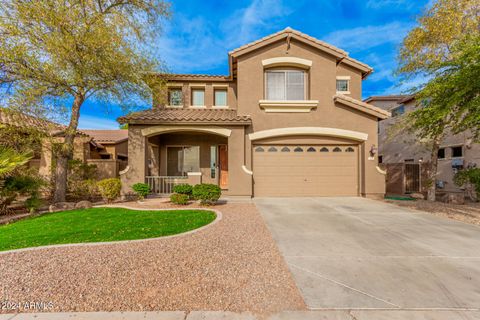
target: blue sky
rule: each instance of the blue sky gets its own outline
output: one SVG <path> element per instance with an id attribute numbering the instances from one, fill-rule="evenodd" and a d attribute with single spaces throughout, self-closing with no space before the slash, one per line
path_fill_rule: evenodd
<path id="1" fill-rule="evenodd" d="M 319 0 L 315 1 L 299 0 L 251 0 L 221 1 L 181 0 L 172 2 L 173 17 L 164 23 L 164 27 L 158 38 L 158 57 L 162 60 L 169 71 L 179 73 L 228 74 L 228 51 L 247 43 L 283 29 L 288 26 L 337 46 L 349 52 L 352 57 L 372 66 L 376 71 L 363 82 L 363 98 L 373 95 L 402 93 L 412 86 L 412 83 L 403 84 L 392 74 L 396 67 L 396 54 L 402 39 L 415 24 L 415 20 L 432 0 Z M 87 101 L 83 108 L 79 128 L 113 129 L 119 127 L 115 120 L 122 112 L 119 107 L 99 105 L 93 101 Z"/>

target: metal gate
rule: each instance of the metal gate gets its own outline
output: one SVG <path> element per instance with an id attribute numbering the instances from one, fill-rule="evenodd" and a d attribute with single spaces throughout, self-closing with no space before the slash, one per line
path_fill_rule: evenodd
<path id="1" fill-rule="evenodd" d="M 413 193 L 420 192 L 420 165 L 418 164 L 405 164 L 405 193 Z"/>

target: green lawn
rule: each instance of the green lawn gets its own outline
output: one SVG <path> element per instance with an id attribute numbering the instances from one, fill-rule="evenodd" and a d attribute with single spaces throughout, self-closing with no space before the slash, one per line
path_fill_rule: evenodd
<path id="1" fill-rule="evenodd" d="M 7 225 L 0 226 L 0 251 L 39 246 L 57 244 L 113 241 L 151 238 L 176 234 L 199 228 L 215 220 L 216 215 L 213 211 L 197 210 L 186 210 L 142 211 L 119 208 L 92 208 L 86 209 L 58 212 L 30 218 Z"/>

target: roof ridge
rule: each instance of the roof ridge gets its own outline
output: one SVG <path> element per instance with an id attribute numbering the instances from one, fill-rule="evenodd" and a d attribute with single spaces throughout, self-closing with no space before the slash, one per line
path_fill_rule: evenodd
<path id="1" fill-rule="evenodd" d="M 245 49 L 264 41 L 272 38 L 283 33 L 292 33 L 309 40 L 322 45 L 337 52 L 348 56 L 348 52 L 344 51 L 344 50 L 337 47 L 300 31 L 294 29 L 290 27 L 286 27 L 285 29 L 279 31 L 266 36 L 259 39 L 243 45 L 237 48 L 230 51 L 229 54 L 230 55 L 241 50 Z"/>

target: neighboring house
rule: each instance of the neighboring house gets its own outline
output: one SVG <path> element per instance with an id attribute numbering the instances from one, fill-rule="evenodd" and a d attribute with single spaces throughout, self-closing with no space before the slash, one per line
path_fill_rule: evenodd
<path id="1" fill-rule="evenodd" d="M 387 192 L 400 194 L 418 191 L 422 192 L 426 191 L 426 181 L 421 182 L 423 174 L 419 173 L 424 171 L 416 169 L 415 172 L 419 177 L 420 182 L 409 185 L 410 178 L 406 176 L 410 173 L 404 171 L 405 166 L 415 168 L 412 164 L 428 169 L 431 156 L 425 145 L 418 143 L 413 135 L 403 135 L 393 136 L 389 129 L 404 114 L 418 108 L 414 95 L 391 95 L 389 96 L 377 96 L 369 97 L 365 101 L 392 113 L 392 117 L 379 123 L 379 161 L 393 170 L 403 170 L 402 175 L 390 175 L 387 182 Z M 454 174 L 461 168 L 480 166 L 480 145 L 473 142 L 469 132 L 455 135 L 448 134 L 442 143 L 438 155 L 438 162 L 437 187 L 440 192 L 464 192 L 458 187 L 453 183 Z"/>
<path id="2" fill-rule="evenodd" d="M 135 113 L 119 118 L 119 122 L 128 123 L 129 139 L 129 166 L 122 172 L 123 192 L 128 193 L 135 182 L 148 182 L 155 193 L 169 193 L 174 184 L 187 182 L 193 184 L 202 182 L 218 184 L 227 196 L 353 196 L 382 197 L 385 191 L 385 177 L 377 164 L 377 122 L 390 116 L 389 112 L 361 101 L 362 91 L 362 80 L 373 71 L 370 67 L 348 56 L 345 51 L 289 28 L 231 51 L 228 55 L 230 74 L 226 76 L 192 75 L 177 74 L 159 75 L 167 80 L 166 89 L 154 88 L 153 109 Z"/>
<path id="3" fill-rule="evenodd" d="M 114 130 L 110 133 L 100 130 L 77 131 L 74 143 L 74 147 L 73 158 L 83 162 L 97 165 L 98 174 L 98 178 L 116 177 L 119 173 L 126 166 L 127 154 L 128 150 L 127 143 L 127 131 Z M 42 176 L 49 178 L 51 175 L 53 156 L 53 146 L 57 143 L 63 142 L 66 127 L 57 123 L 35 117 L 22 113 L 0 108 L 0 125 L 32 128 L 45 134 L 45 138 L 43 138 L 39 150 L 29 162 L 29 166 L 37 169 Z"/>
<path id="4" fill-rule="evenodd" d="M 126 168 L 128 160 L 128 131 L 119 129 L 120 130 L 81 130 L 92 138 L 97 144 L 97 148 L 90 151 L 89 159 L 85 159 L 87 163 L 97 165 L 98 179 L 102 179 L 112 177 L 117 177 L 120 171 Z"/>

